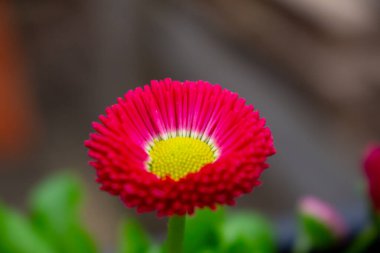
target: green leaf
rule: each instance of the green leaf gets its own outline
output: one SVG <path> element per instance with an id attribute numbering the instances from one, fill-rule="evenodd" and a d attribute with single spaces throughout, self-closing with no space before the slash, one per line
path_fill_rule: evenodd
<path id="1" fill-rule="evenodd" d="M 222 207 L 218 207 L 218 210 L 214 211 L 208 209 L 198 210 L 194 216 L 187 217 L 186 223 L 184 243 L 184 253 L 205 252 L 214 252 L 220 247 L 221 241 L 220 229 L 224 220 L 224 211 Z"/>
<path id="2" fill-rule="evenodd" d="M 77 178 L 70 174 L 58 174 L 41 183 L 31 194 L 31 206 L 32 212 L 35 218 L 38 218 L 38 221 L 41 225 L 52 226 L 57 230 L 61 231 L 66 229 L 69 225 L 68 221 L 76 221 L 79 217 L 79 210 L 82 193 L 81 186 Z"/>
<path id="3" fill-rule="evenodd" d="M 32 222 L 41 235 L 50 240 L 56 248 L 58 253 L 95 253 L 97 250 L 94 242 L 81 223 L 80 214 L 80 207 L 82 196 L 82 187 L 80 182 L 74 175 L 66 173 L 62 173 L 51 177 L 42 183 L 32 192 L 30 200 Z"/>
<path id="4" fill-rule="evenodd" d="M 153 244 L 153 246 L 151 243 L 150 250 L 149 248 L 148 253 L 160 253 L 162 252 L 160 247 L 157 245 Z"/>
<path id="5" fill-rule="evenodd" d="M 118 252 L 121 253 L 139 253 L 158 252 L 159 250 L 155 247 L 150 250 L 150 242 L 149 238 L 147 234 L 140 224 L 135 220 L 129 219 L 123 223 L 120 235 L 119 249 Z"/>
<path id="6" fill-rule="evenodd" d="M 300 228 L 299 235 L 304 242 L 304 244 L 309 243 L 311 248 L 316 249 L 324 249 L 328 248 L 333 245 L 337 242 L 337 238 L 329 228 L 323 223 L 318 220 L 314 217 L 306 214 L 300 214 Z"/>
<path id="7" fill-rule="evenodd" d="M 19 214 L 13 211 L 9 210 L 0 205 L 0 252 L 5 253 L 55 253 L 54 249 L 50 246 L 48 242 L 37 233 L 36 232 L 30 222 L 26 218 Z"/>
<path id="8" fill-rule="evenodd" d="M 258 214 L 254 213 L 240 213 L 231 215 L 226 221 L 223 227 L 223 240 L 224 244 L 223 248 L 223 252 L 228 253 L 270 253 L 277 251 L 275 235 L 274 231 L 271 225 L 265 218 Z"/>

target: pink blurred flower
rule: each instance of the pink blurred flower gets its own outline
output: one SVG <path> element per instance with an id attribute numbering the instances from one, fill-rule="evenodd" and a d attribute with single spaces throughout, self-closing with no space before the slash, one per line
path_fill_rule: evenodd
<path id="1" fill-rule="evenodd" d="M 302 214 L 312 217 L 317 220 L 323 224 L 332 232 L 335 237 L 339 239 L 344 237 L 347 233 L 347 227 L 342 217 L 330 204 L 312 196 L 308 196 L 301 199 L 300 203 L 299 208 Z"/>
<path id="2" fill-rule="evenodd" d="M 368 186 L 368 191 L 374 208 L 379 214 L 380 210 L 380 144 L 370 144 L 367 148 L 364 154 L 363 159 L 363 168 L 367 178 Z"/>

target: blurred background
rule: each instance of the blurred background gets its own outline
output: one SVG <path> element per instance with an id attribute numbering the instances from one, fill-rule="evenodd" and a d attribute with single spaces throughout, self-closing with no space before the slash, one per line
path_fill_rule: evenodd
<path id="1" fill-rule="evenodd" d="M 114 244 L 117 224 L 124 215 L 135 215 L 134 211 L 126 210 L 119 200 L 97 190 L 98 186 L 94 183 L 95 173 L 87 164 L 88 158 L 83 143 L 91 130 L 90 125 L 105 108 L 130 89 L 156 79 L 168 77 L 181 80 L 193 80 L 202 79 L 219 84 L 242 95 L 260 111 L 272 129 L 278 154 L 270 159 L 271 168 L 263 174 L 263 186 L 239 200 L 237 208 L 249 210 L 257 209 L 278 223 L 280 239 L 291 237 L 294 229 L 294 208 L 299 197 L 312 194 L 332 203 L 343 212 L 352 227 L 359 226 L 366 217 L 360 161 L 362 151 L 368 142 L 380 139 L 380 3 L 375 0 L 338 0 L 334 1 L 292 0 L 192 0 L 91 0 L 7 0 L 0 2 L 0 201 L 26 210 L 26 196 L 31 187 L 55 170 L 70 169 L 80 174 L 88 187 L 83 216 L 100 243 L 105 246 Z M 164 219 L 157 220 L 154 215 L 143 215 L 139 217 L 154 232 L 164 231 Z"/>

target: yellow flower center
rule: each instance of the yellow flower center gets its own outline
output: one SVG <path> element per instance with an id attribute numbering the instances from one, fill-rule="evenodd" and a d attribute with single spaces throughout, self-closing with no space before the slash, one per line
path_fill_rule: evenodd
<path id="1" fill-rule="evenodd" d="M 178 180 L 190 173 L 193 173 L 198 171 L 206 164 L 214 162 L 216 158 L 216 153 L 213 148 L 213 146 L 199 139 L 188 137 L 174 137 L 169 139 L 159 140 L 154 140 L 150 150 L 149 151 L 150 160 L 148 162 L 148 170 L 161 178 L 168 176 L 174 180 Z"/>

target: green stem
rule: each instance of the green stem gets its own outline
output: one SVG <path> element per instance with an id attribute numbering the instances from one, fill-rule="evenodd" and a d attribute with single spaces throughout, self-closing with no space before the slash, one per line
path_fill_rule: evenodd
<path id="1" fill-rule="evenodd" d="M 167 239 L 166 243 L 167 247 L 167 253 L 182 253 L 183 251 L 183 243 L 184 237 L 185 223 L 186 217 L 185 215 L 181 216 L 176 215 L 169 218 L 168 225 Z"/>

